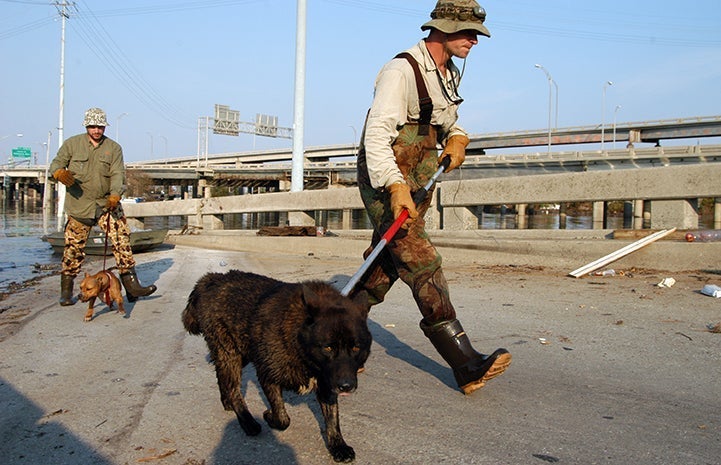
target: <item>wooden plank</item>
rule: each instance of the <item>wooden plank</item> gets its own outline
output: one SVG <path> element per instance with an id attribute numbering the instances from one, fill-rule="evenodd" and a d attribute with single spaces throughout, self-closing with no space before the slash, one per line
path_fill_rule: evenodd
<path id="1" fill-rule="evenodd" d="M 659 229 L 617 229 L 613 231 L 613 239 L 628 240 L 636 240 L 648 236 L 650 232 L 651 234 L 662 230 Z M 685 241 L 685 234 L 690 231 L 686 229 L 678 230 L 662 238 L 664 240 L 672 240 Z"/>
<path id="2" fill-rule="evenodd" d="M 676 228 L 672 228 L 656 232 L 649 235 L 601 258 L 575 270 L 569 273 L 569 275 L 577 278 L 604 266 L 631 253 L 676 231 Z"/>

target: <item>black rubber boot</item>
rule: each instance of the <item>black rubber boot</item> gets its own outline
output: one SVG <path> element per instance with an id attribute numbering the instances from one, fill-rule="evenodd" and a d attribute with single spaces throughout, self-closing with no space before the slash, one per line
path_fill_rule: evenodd
<path id="1" fill-rule="evenodd" d="M 158 289 L 154 284 L 146 287 L 141 286 L 138 280 L 134 267 L 119 275 L 126 292 L 126 296 L 129 302 L 135 302 L 138 298 L 150 295 Z"/>
<path id="2" fill-rule="evenodd" d="M 465 394 L 469 394 L 485 385 L 485 382 L 503 373 L 511 363 L 511 355 L 507 350 L 502 348 L 498 349 L 490 355 L 486 355 L 476 352 L 471 345 L 470 341 L 458 320 L 454 319 L 450 321 L 445 321 L 432 325 L 420 324 L 421 328 L 438 352 L 451 367 L 459 387 Z"/>
<path id="3" fill-rule="evenodd" d="M 61 274 L 61 292 L 59 302 L 61 306 L 68 306 L 73 305 L 77 302 L 73 296 L 73 292 L 74 276 L 67 275 Z"/>

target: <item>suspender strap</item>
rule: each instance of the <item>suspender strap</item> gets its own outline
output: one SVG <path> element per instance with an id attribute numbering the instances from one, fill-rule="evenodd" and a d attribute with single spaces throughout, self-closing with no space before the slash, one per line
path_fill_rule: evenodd
<path id="1" fill-rule="evenodd" d="M 428 92 L 425 82 L 419 68 L 418 61 L 407 52 L 403 52 L 394 57 L 406 59 L 412 67 L 414 73 L 419 100 L 420 113 L 419 122 L 419 135 L 428 135 L 428 126 L 430 125 L 433 108 L 433 104 Z"/>

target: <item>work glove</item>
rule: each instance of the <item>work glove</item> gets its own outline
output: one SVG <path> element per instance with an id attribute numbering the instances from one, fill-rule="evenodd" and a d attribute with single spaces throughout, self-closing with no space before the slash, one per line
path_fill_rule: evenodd
<path id="1" fill-rule="evenodd" d="M 53 174 L 53 176 L 56 180 L 69 187 L 73 185 L 75 182 L 72 172 L 63 168 L 61 168 L 56 170 Z"/>
<path id="2" fill-rule="evenodd" d="M 397 182 L 387 188 L 390 194 L 390 205 L 393 213 L 394 219 L 397 219 L 403 210 L 403 209 L 407 209 L 411 220 L 417 218 L 418 213 L 411 195 L 410 187 L 407 183 Z"/>
<path id="3" fill-rule="evenodd" d="M 114 210 L 118 205 L 120 201 L 120 196 L 115 194 L 110 194 L 107 199 L 106 208 L 110 210 Z"/>
<path id="4" fill-rule="evenodd" d="M 465 150 L 470 141 L 468 137 L 461 134 L 450 136 L 439 159 L 440 163 L 445 157 L 449 157 L 450 163 L 444 172 L 449 172 L 458 167 L 465 161 Z"/>

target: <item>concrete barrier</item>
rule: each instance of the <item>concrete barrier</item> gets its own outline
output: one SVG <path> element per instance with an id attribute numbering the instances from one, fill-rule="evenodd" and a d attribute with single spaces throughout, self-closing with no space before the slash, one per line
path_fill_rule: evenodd
<path id="1" fill-rule="evenodd" d="M 603 217 L 604 203 L 613 200 L 633 200 L 637 218 L 650 215 L 650 227 L 656 229 L 668 228 L 693 229 L 698 227 L 697 199 L 702 198 L 721 198 L 721 162 L 696 165 L 677 165 L 654 168 L 638 168 L 617 170 L 537 175 L 483 179 L 440 181 L 428 219 L 428 229 L 459 230 L 478 229 L 477 208 L 488 205 L 518 205 L 594 201 L 594 220 Z M 364 208 L 356 187 L 294 192 L 285 192 L 130 204 L 125 206 L 126 215 L 141 226 L 147 217 L 168 216 L 185 216 L 189 224 L 211 229 L 223 229 L 222 216 L 228 214 L 280 212 L 291 225 L 313 225 L 315 211 L 342 210 L 344 215 L 343 225 L 350 225 L 350 211 Z M 717 203 L 717 217 L 721 222 L 721 209 Z"/>

